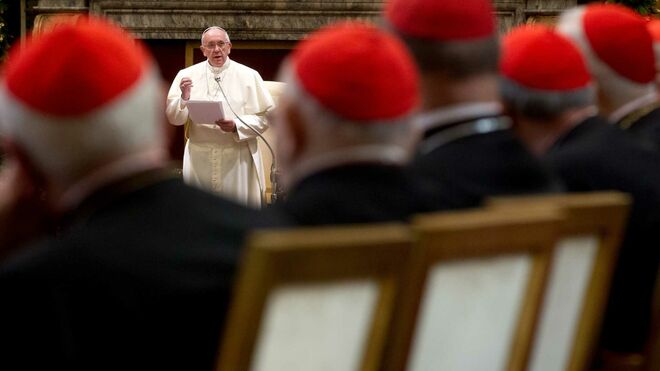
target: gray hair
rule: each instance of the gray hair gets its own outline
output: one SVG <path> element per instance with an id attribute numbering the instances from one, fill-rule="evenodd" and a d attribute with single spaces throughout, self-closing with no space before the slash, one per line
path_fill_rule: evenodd
<path id="1" fill-rule="evenodd" d="M 162 121 L 161 77 L 157 69 L 154 65 L 145 73 L 133 87 L 105 107 L 97 109 L 94 113 L 75 117 L 49 117 L 30 109 L 16 98 L 4 87 L 0 89 L 0 131 L 24 148 L 35 165 L 51 180 L 66 181 L 77 179 L 91 168 L 105 164 L 110 159 L 115 160 L 147 151 L 163 149 L 164 145 L 164 134 Z"/>
<path id="2" fill-rule="evenodd" d="M 590 84 L 585 87 L 565 92 L 549 92 L 525 87 L 512 80 L 505 77 L 500 77 L 500 90 L 504 103 L 516 112 L 528 118 L 546 120 L 556 118 L 564 112 L 573 108 L 581 108 L 595 104 L 596 100 L 595 90 L 594 86 Z"/>
<path id="3" fill-rule="evenodd" d="M 200 42 L 203 46 L 203 39 L 206 33 L 211 30 L 214 29 L 222 31 L 225 35 L 227 42 L 231 43 L 231 41 L 228 34 L 226 30 L 218 26 L 210 26 L 203 31 L 201 35 Z"/>
<path id="4" fill-rule="evenodd" d="M 289 99 L 295 102 L 305 122 L 323 129 L 332 128 L 334 138 L 344 141 L 359 144 L 392 144 L 407 143 L 413 134 L 412 113 L 390 120 L 376 120 L 366 123 L 345 118 L 329 110 L 323 106 L 300 86 L 289 65 L 282 69 L 281 80 L 287 83 L 284 93 Z"/>
<path id="5" fill-rule="evenodd" d="M 650 81 L 645 83 L 636 82 L 621 75 L 596 55 L 582 27 L 582 18 L 586 9 L 584 5 L 564 11 L 561 15 L 556 26 L 556 30 L 561 34 L 571 39 L 584 57 L 592 76 L 595 78 L 598 84 L 598 88 L 610 102 L 614 109 L 620 107 L 633 100 L 646 95 L 654 93 L 656 89 L 654 81 Z"/>
<path id="6" fill-rule="evenodd" d="M 441 41 L 425 38 L 412 37 L 398 32 L 390 25 L 384 25 L 397 35 L 408 47 L 415 59 L 422 73 L 440 73 L 456 79 L 461 79 L 483 74 L 497 74 L 500 53 L 499 38 L 495 35 L 468 41 Z"/>

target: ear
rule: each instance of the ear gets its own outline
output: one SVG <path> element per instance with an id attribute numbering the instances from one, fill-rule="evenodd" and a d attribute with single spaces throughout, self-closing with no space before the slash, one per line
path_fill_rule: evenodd
<path id="1" fill-rule="evenodd" d="M 599 112 L 603 117 L 607 117 L 613 110 L 610 97 L 606 92 L 606 91 L 602 89 L 600 84 L 595 81 L 593 81 L 596 93 L 596 105 L 598 106 Z"/>
<path id="2" fill-rule="evenodd" d="M 510 105 L 503 101 L 501 101 L 502 109 L 502 114 L 510 118 L 512 122 L 512 125 L 514 128 L 518 126 L 519 118 L 518 114 L 517 113 Z"/>
<path id="3" fill-rule="evenodd" d="M 53 214 L 48 202 L 48 195 L 44 190 L 43 177 L 39 177 L 37 171 L 31 164 L 24 152 L 21 148 L 8 140 L 3 140 L 2 147 L 6 154 L 0 173 L 0 260 L 14 249 L 22 246 L 51 230 L 50 226 Z"/>
<path id="4" fill-rule="evenodd" d="M 207 49 L 202 45 L 204 44 L 200 44 L 200 47 L 199 48 L 203 55 L 203 56 L 208 58 L 207 53 Z"/>
<path id="5" fill-rule="evenodd" d="M 32 192 L 38 190 L 43 191 L 46 187 L 46 178 L 43 174 L 33 163 L 26 151 L 19 145 L 7 138 L 4 138 L 2 142 L 2 150 L 4 151 L 6 160 L 15 164 L 18 168 L 19 174 L 24 181 L 24 185 L 30 189 L 25 191 Z"/>

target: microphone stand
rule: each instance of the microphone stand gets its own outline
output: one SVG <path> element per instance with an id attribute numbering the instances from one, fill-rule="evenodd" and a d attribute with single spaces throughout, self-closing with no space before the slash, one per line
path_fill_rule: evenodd
<path id="1" fill-rule="evenodd" d="M 267 147 L 271 155 L 272 160 L 271 164 L 270 179 L 272 188 L 271 203 L 274 203 L 281 199 L 283 192 L 279 184 L 279 171 L 277 171 L 275 154 L 270 144 L 262 134 L 249 124 L 244 121 L 234 110 L 230 104 L 228 98 L 223 89 L 221 83 L 221 77 L 216 77 L 215 79 L 226 102 L 231 111 L 238 120 L 256 134 L 264 143 Z"/>

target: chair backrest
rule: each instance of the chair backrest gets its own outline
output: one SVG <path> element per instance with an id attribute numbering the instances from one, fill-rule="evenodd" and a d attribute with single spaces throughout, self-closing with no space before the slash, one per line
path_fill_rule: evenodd
<path id="1" fill-rule="evenodd" d="M 388 353 L 387 369 L 396 370 L 520 370 L 524 367 L 543 291 L 552 249 L 556 242 L 561 215 L 556 209 L 510 210 L 501 211 L 483 210 L 438 213 L 417 216 L 411 224 L 417 239 L 415 253 L 411 258 L 414 274 L 407 284 L 402 307 L 398 308 Z"/>
<path id="2" fill-rule="evenodd" d="M 561 237 L 555 250 L 546 293 L 540 316 L 529 365 L 531 371 L 569 370 L 574 371 L 587 369 L 595 346 L 614 264 L 625 226 L 630 200 L 627 195 L 616 192 L 595 192 L 590 193 L 495 199 L 489 201 L 489 205 L 495 208 L 549 206 L 560 207 L 566 216 L 561 227 Z"/>
<path id="3" fill-rule="evenodd" d="M 331 371 L 375 370 L 379 369 L 386 337 L 411 251 L 412 239 L 408 228 L 398 224 L 361 226 L 305 228 L 290 230 L 256 232 L 249 240 L 227 321 L 217 370 L 327 370 Z"/>

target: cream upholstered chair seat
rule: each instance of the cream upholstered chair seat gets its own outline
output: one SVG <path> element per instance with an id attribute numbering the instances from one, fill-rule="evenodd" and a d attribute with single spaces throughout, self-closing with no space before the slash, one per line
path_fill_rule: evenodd
<path id="1" fill-rule="evenodd" d="M 264 171 L 266 186 L 265 193 L 266 191 L 266 200 L 270 201 L 273 190 L 270 174 L 271 174 L 271 168 L 273 161 L 272 155 L 266 145 L 262 140 L 258 140 L 258 144 L 262 158 L 262 163 L 264 167 Z M 286 85 L 285 83 L 276 81 L 264 81 L 265 85 L 272 97 L 276 105 Z M 263 135 L 274 150 L 275 148 L 275 142 L 274 131 L 269 129 L 264 132 Z"/>

